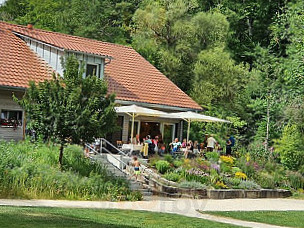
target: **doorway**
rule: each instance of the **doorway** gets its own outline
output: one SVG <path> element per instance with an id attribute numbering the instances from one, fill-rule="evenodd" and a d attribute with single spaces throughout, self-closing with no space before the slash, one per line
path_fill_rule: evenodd
<path id="1" fill-rule="evenodd" d="M 140 137 L 141 139 L 147 136 L 148 135 L 150 135 L 152 139 L 156 136 L 160 136 L 161 134 L 160 127 L 160 123 L 156 122 L 141 122 L 140 125 Z"/>

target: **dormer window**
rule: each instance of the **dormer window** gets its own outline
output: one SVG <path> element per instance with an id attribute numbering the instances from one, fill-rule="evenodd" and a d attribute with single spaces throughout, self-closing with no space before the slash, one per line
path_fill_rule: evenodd
<path id="1" fill-rule="evenodd" d="M 87 65 L 86 63 L 86 76 L 94 76 L 92 75 L 99 77 L 99 68 L 97 64 L 92 64 L 88 63 Z"/>

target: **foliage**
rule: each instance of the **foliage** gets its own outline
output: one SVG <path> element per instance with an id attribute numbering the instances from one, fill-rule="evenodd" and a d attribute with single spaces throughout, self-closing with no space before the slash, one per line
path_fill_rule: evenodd
<path id="1" fill-rule="evenodd" d="M 178 182 L 182 178 L 181 175 L 175 172 L 169 172 L 165 174 L 164 177 L 166 179 L 170 181 Z"/>
<path id="2" fill-rule="evenodd" d="M 240 185 L 239 183 L 238 188 L 243 189 L 253 190 L 256 189 L 261 189 L 261 186 L 260 186 L 256 183 L 253 181 L 248 181 L 250 180 L 245 181 L 241 180 Z"/>
<path id="3" fill-rule="evenodd" d="M 280 155 L 281 161 L 286 167 L 293 170 L 297 170 L 300 166 L 304 164 L 304 138 L 299 131 L 296 125 L 287 125 L 284 129 L 283 134 L 281 139 L 277 140 L 276 149 Z"/>
<path id="4" fill-rule="evenodd" d="M 257 183 L 263 188 L 270 189 L 274 189 L 276 188 L 276 184 L 273 176 L 267 173 L 263 172 L 262 172 L 260 173 L 259 174 L 259 175 L 257 179 Z"/>
<path id="5" fill-rule="evenodd" d="M 176 168 L 181 167 L 183 165 L 183 161 L 181 160 L 174 160 L 173 163 Z"/>
<path id="6" fill-rule="evenodd" d="M 27 141 L 19 143 L 9 143 L 1 141 L 0 144 L 0 150 L 1 154 L 0 161 L 0 172 L 4 174 L 0 178 L 0 193 L 1 197 L 18 198 L 39 198 L 58 199 L 91 200 L 138 200 L 142 197 L 140 194 L 131 192 L 126 181 L 117 178 L 109 174 L 102 166 L 97 163 L 92 163 L 88 160 L 84 158 L 82 149 L 77 146 L 69 146 L 64 159 L 66 162 L 61 172 L 56 161 L 55 152 L 59 148 L 51 144 L 48 146 L 42 143 L 38 143 L 32 144 Z"/>
<path id="7" fill-rule="evenodd" d="M 291 171 L 287 172 L 286 176 L 288 180 L 288 185 L 292 188 L 297 190 L 300 189 L 304 189 L 304 176 L 297 172 L 294 172 Z"/>
<path id="8" fill-rule="evenodd" d="M 166 161 L 162 160 L 160 160 L 156 162 L 155 166 L 158 172 L 160 172 L 162 174 L 166 173 L 170 168 L 170 163 Z"/>
<path id="9" fill-rule="evenodd" d="M 219 155 L 217 152 L 207 152 L 206 155 L 207 159 L 211 162 L 218 162 L 220 156 Z"/>
<path id="10" fill-rule="evenodd" d="M 235 175 L 235 177 L 241 179 L 246 180 L 247 179 L 247 175 L 245 173 L 241 172 L 236 172 Z"/>
<path id="11" fill-rule="evenodd" d="M 61 145 L 60 150 L 59 162 L 62 164 L 63 147 L 68 143 L 83 143 L 93 141 L 94 137 L 103 137 L 108 133 L 114 130 L 116 125 L 116 114 L 114 108 L 114 95 L 108 96 L 106 83 L 94 76 L 83 78 L 82 71 L 79 71 L 79 65 L 76 57 L 71 57 L 66 60 L 63 78 L 59 76 L 54 76 L 53 80 L 41 82 L 37 85 L 33 82 L 30 83 L 30 88 L 26 91 L 25 96 L 18 102 L 25 110 L 29 119 L 29 125 L 46 141 L 51 140 L 57 142 Z"/>
<path id="12" fill-rule="evenodd" d="M 234 162 L 234 158 L 231 156 L 220 156 L 220 161 L 230 166 L 232 166 Z"/>
<path id="13" fill-rule="evenodd" d="M 183 182 L 179 183 L 179 187 L 183 188 L 198 189 L 206 189 L 206 185 L 203 184 L 199 182 L 193 181 L 181 181 Z"/>
<path id="14" fill-rule="evenodd" d="M 161 160 L 161 157 L 160 156 L 156 154 L 156 155 L 153 156 L 149 158 L 149 164 L 151 167 L 155 167 L 156 163 L 160 160 Z"/>
<path id="15" fill-rule="evenodd" d="M 173 163 L 173 159 L 174 160 L 172 156 L 169 154 L 165 154 L 164 156 L 164 160 L 170 163 Z"/>
<path id="16" fill-rule="evenodd" d="M 214 186 L 215 186 L 216 189 L 226 189 L 229 187 L 226 185 L 221 181 L 217 181 Z"/>

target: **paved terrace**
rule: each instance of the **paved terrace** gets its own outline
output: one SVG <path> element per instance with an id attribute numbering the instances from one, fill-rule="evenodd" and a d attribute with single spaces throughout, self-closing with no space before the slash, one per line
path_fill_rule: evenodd
<path id="1" fill-rule="evenodd" d="M 254 222 L 250 222 L 204 214 L 199 213 L 198 210 L 203 211 L 246 211 L 267 210 L 276 211 L 299 210 L 304 211 L 304 200 L 282 199 L 238 199 L 216 200 L 205 199 L 201 200 L 189 199 L 172 199 L 168 198 L 150 197 L 143 201 L 129 202 L 119 202 L 97 201 L 78 201 L 56 200 L 24 200 L 4 199 L 0 199 L 0 205 L 19 206 L 51 207 L 78 208 L 110 209 L 118 209 L 139 210 L 157 212 L 172 213 L 191 217 L 195 217 L 209 220 L 247 227 L 256 227 L 271 228 L 279 227 L 281 226 L 270 225 Z"/>

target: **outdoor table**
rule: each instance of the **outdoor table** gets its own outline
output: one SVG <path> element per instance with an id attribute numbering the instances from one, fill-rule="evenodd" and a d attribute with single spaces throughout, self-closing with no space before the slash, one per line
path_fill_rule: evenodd
<path id="1" fill-rule="evenodd" d="M 131 151 L 129 152 L 136 151 L 141 151 L 143 146 L 141 145 L 127 144 L 123 144 L 122 146 L 122 150 L 125 151 Z"/>

